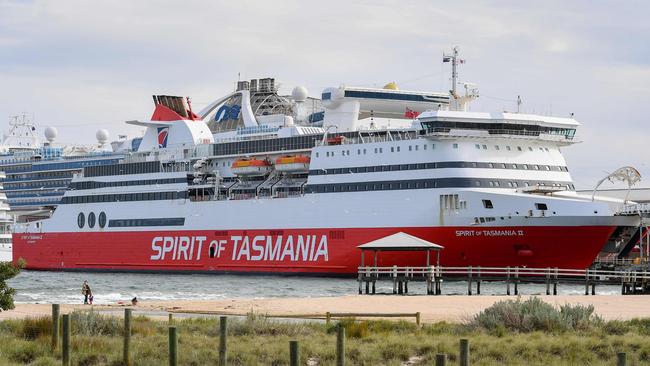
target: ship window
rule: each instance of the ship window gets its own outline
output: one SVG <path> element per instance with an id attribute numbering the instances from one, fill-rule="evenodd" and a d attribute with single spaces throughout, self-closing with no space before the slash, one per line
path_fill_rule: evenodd
<path id="1" fill-rule="evenodd" d="M 365 150 L 367 149 L 363 149 L 363 154 L 365 155 L 367 151 Z"/>
<path id="2" fill-rule="evenodd" d="M 500 150 L 500 147 L 497 145 L 495 145 L 495 150 Z"/>
<path id="3" fill-rule="evenodd" d="M 551 171 L 550 166 L 546 165 L 544 166 L 545 168 L 545 170 L 550 171 L 550 169 Z"/>
<path id="4" fill-rule="evenodd" d="M 538 210 L 546 210 L 548 209 L 547 204 L 543 203 L 535 203 L 535 208 Z"/>
<path id="5" fill-rule="evenodd" d="M 430 145 L 432 146 L 432 149 L 435 149 L 435 144 Z"/>
<path id="6" fill-rule="evenodd" d="M 517 146 L 517 150 L 519 151 L 523 151 L 522 150 L 521 146 Z"/>
<path id="7" fill-rule="evenodd" d="M 391 147 L 391 152 L 394 152 L 394 147 Z"/>
<path id="8" fill-rule="evenodd" d="M 533 167 L 535 170 L 539 170 L 539 166 L 538 165 L 534 165 Z"/>
<path id="9" fill-rule="evenodd" d="M 215 245 L 211 245 L 209 249 L 209 256 L 210 258 L 214 258 L 216 253 L 216 243 Z"/>
<path id="10" fill-rule="evenodd" d="M 409 151 L 412 151 L 412 147 L 413 146 L 409 145 Z"/>
<path id="11" fill-rule="evenodd" d="M 79 228 L 83 228 L 85 224 L 85 216 L 81 211 L 78 215 L 78 224 Z"/>
<path id="12" fill-rule="evenodd" d="M 491 200 L 482 200 L 482 201 L 484 208 L 489 209 L 493 209 L 493 205 Z"/>
<path id="13" fill-rule="evenodd" d="M 544 151 L 542 147 L 539 147 L 540 152 L 541 151 Z"/>
<path id="14" fill-rule="evenodd" d="M 427 146 L 425 143 L 423 146 L 424 151 L 425 150 L 427 150 Z"/>
<path id="15" fill-rule="evenodd" d="M 89 228 L 94 228 L 96 219 L 94 212 L 90 212 L 88 216 L 88 224 Z"/>
<path id="16" fill-rule="evenodd" d="M 489 186 L 492 187 L 494 186 L 494 182 L 493 181 L 489 181 Z"/>
<path id="17" fill-rule="evenodd" d="M 397 148 L 397 152 L 400 152 L 400 146 L 397 146 L 396 150 Z"/>
<path id="18" fill-rule="evenodd" d="M 419 145 L 415 145 L 415 150 L 418 151 L 419 147 Z"/>
<path id="19" fill-rule="evenodd" d="M 480 145 L 479 144 L 475 144 L 475 148 L 478 149 L 480 149 Z"/>
<path id="20" fill-rule="evenodd" d="M 98 217 L 98 223 L 100 228 L 104 228 L 106 224 L 106 216 L 105 212 L 101 212 Z"/>
<path id="21" fill-rule="evenodd" d="M 529 146 L 528 149 L 529 151 L 533 151 L 532 147 Z"/>
<path id="22" fill-rule="evenodd" d="M 361 155 L 361 149 L 358 149 L 357 151 L 357 155 Z"/>
<path id="23" fill-rule="evenodd" d="M 456 143 L 454 143 L 453 146 L 454 149 L 458 149 L 458 144 Z"/>
<path id="24" fill-rule="evenodd" d="M 526 170 L 528 169 L 528 165 L 527 164 L 523 164 L 523 169 Z"/>
<path id="25" fill-rule="evenodd" d="M 475 186 L 480 187 L 481 186 L 481 182 L 477 180 L 476 182 L 475 180 Z"/>
<path id="26" fill-rule="evenodd" d="M 500 182 L 499 181 L 495 181 L 494 183 L 496 187 L 500 187 Z"/>
<path id="27" fill-rule="evenodd" d="M 494 165 L 492 163 L 488 163 L 488 167 L 490 168 L 494 168 Z"/>
<path id="28" fill-rule="evenodd" d="M 486 145 L 482 145 L 482 147 L 485 151 L 487 148 L 487 146 Z"/>

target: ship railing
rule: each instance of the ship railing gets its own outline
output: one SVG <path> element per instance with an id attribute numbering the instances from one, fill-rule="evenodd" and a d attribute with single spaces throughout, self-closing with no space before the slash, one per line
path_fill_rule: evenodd
<path id="1" fill-rule="evenodd" d="M 451 137 L 510 137 L 550 141 L 561 142 L 570 142 L 574 141 L 574 136 L 535 131 L 525 131 L 505 129 L 476 130 L 453 128 L 444 128 L 435 128 L 426 132 L 424 136 Z"/>
<path id="2" fill-rule="evenodd" d="M 617 214 L 620 215 L 625 215 L 627 216 L 632 215 L 649 214 L 650 212 L 650 203 L 641 203 L 637 204 L 629 204 L 622 207 L 618 210 Z"/>

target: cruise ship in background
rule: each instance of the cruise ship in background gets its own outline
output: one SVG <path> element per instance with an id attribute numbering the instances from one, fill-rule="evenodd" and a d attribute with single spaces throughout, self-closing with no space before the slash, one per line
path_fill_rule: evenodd
<path id="1" fill-rule="evenodd" d="M 0 233 L 0 261 L 11 260 L 11 234 L 14 222 L 32 221 L 49 217 L 60 202 L 74 175 L 81 172 L 84 167 L 114 164 L 120 161 L 126 152 L 136 150 L 139 139 L 122 139 L 111 144 L 107 143 L 109 136 L 107 130 L 99 130 L 96 135 L 98 143 L 86 145 L 60 145 L 55 142 L 57 130 L 51 126 L 40 131 L 33 121 L 25 115 L 11 117 L 8 130 L 0 144 Z"/>
<path id="2" fill-rule="evenodd" d="M 14 237 L 14 260 L 25 258 L 28 268 L 58 270 L 228 272 L 260 273 L 355 274 L 360 261 L 358 245 L 402 231 L 443 246 L 440 263 L 447 266 L 509 266 L 587 268 L 607 242 L 619 240 L 618 235 L 627 228 L 638 228 L 638 218 L 615 215 L 623 201 L 599 199 L 577 194 L 561 149 L 576 143 L 577 120 L 519 113 L 469 111 L 469 103 L 479 95 L 466 84 L 462 96 L 457 90 L 457 53 L 445 58 L 453 63 L 453 87 L 449 93 L 401 91 L 392 83 L 383 89 L 342 86 L 324 89 L 320 99 L 309 98 L 306 89 L 296 86 L 291 96 L 280 96 L 273 78 L 239 82 L 236 91 L 195 112 L 186 98 L 156 95 L 151 120 L 126 122 L 147 128 L 137 151 L 122 156 L 118 162 L 86 167 L 76 174 L 51 217 L 18 225 Z M 379 265 L 420 265 L 423 259 L 411 254 L 393 253 L 381 257 Z"/>

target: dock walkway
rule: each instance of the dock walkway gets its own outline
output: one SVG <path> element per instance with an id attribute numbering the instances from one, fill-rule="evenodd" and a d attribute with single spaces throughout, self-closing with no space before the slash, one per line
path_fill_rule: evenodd
<path id="1" fill-rule="evenodd" d="M 426 282 L 427 295 L 442 295 L 442 286 L 445 281 L 467 281 L 468 285 L 467 295 L 472 295 L 475 287 L 477 295 L 481 293 L 481 282 L 505 282 L 507 295 L 511 295 L 511 287 L 514 291 L 514 296 L 519 294 L 518 285 L 524 283 L 546 284 L 546 295 L 557 295 L 557 288 L 559 284 L 585 284 L 585 295 L 596 295 L 596 285 L 621 285 L 621 291 L 622 295 L 633 294 L 650 294 L 650 271 L 626 270 L 612 270 L 541 268 L 513 267 L 448 267 L 440 266 L 406 267 L 390 266 L 392 267 L 360 266 L 358 272 L 359 295 L 363 293 L 364 284 L 366 294 L 375 294 L 377 281 L 393 281 L 393 294 L 408 294 L 408 282 Z"/>

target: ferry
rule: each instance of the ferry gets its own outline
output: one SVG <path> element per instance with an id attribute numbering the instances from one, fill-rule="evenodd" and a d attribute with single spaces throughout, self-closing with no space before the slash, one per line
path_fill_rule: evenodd
<path id="1" fill-rule="evenodd" d="M 580 124 L 571 116 L 555 117 L 519 113 L 469 111 L 469 105 L 479 94 L 466 84 L 464 95 L 457 91 L 458 56 L 456 51 L 446 59 L 453 63 L 452 91 L 445 93 L 399 90 L 395 84 L 379 89 L 342 86 L 323 90 L 320 100 L 308 97 L 305 88 L 296 87 L 290 97 L 279 95 L 273 78 L 239 82 L 235 91 L 195 113 L 188 98 L 154 95 L 154 110 L 151 120 L 126 122 L 147 128 L 138 149 L 114 164 L 85 167 L 76 175 L 50 218 L 21 224 L 14 234 L 14 260 L 25 259 L 28 269 L 51 270 L 233 273 L 280 273 L 322 275 L 355 275 L 361 259 L 357 246 L 401 231 L 443 246 L 439 264 L 446 266 L 507 266 L 587 268 L 607 242 L 620 239 L 621 228 L 638 228 L 638 218 L 615 215 L 624 202 L 577 194 L 562 150 L 577 142 L 576 132 Z M 378 265 L 422 265 L 422 255 L 397 252 L 380 256 Z"/>

